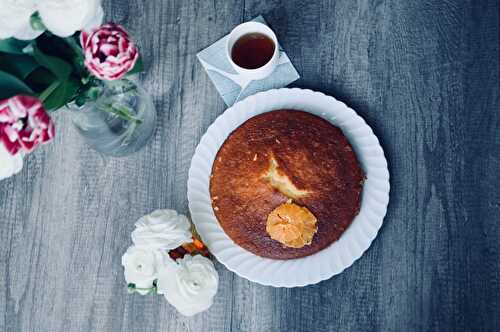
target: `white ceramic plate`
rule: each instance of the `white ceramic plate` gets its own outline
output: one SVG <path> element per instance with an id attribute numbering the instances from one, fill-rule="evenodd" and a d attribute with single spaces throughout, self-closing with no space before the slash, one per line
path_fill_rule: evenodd
<path id="1" fill-rule="evenodd" d="M 332 97 L 309 90 L 283 88 L 259 93 L 249 97 L 227 109 L 208 129 L 196 149 L 189 172 L 188 187 L 188 200 L 192 219 L 201 237 L 215 257 L 230 270 L 242 277 L 260 284 L 278 287 L 295 287 L 314 284 L 338 274 L 351 265 L 368 249 L 381 226 L 386 212 L 389 199 L 389 174 L 384 153 L 377 138 L 369 126 L 349 107 Z M 228 135 L 247 120 L 259 114 L 274 110 L 287 108 L 306 111 L 326 119 L 341 129 L 353 147 L 367 178 L 363 186 L 362 201 L 360 212 L 338 241 L 319 252 L 303 258 L 288 260 L 274 260 L 260 257 L 245 250 L 237 245 L 228 237 L 219 224 L 212 209 L 209 188 L 209 179 L 216 154 Z"/>

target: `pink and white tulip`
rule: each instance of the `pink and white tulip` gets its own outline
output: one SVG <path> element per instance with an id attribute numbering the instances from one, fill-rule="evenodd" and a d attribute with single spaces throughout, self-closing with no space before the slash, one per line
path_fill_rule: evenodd
<path id="1" fill-rule="evenodd" d="M 123 27 L 112 23 L 108 23 L 90 32 L 82 31 L 80 39 L 85 58 L 84 62 L 88 70 L 99 79 L 112 81 L 123 78 L 135 65 L 139 56 L 139 51 Z"/>
<path id="2" fill-rule="evenodd" d="M 55 135 L 55 130 L 54 123 L 44 109 L 40 100 L 34 97 L 28 96 L 16 96 L 0 101 L 0 142 L 11 155 L 15 155 L 19 152 L 30 153 L 40 144 L 50 142 Z"/>

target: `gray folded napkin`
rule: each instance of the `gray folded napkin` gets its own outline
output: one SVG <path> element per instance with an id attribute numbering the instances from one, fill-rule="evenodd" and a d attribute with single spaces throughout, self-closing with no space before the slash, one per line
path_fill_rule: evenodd
<path id="1" fill-rule="evenodd" d="M 225 49 L 228 36 L 227 35 L 216 42 L 198 53 L 197 56 L 199 60 L 226 104 L 230 106 L 246 97 L 262 91 L 284 87 L 301 77 L 282 48 L 279 45 L 280 54 L 279 63 L 271 75 L 261 80 L 251 80 L 236 72 L 227 58 Z M 259 22 L 267 24 L 261 15 L 251 21 Z"/>

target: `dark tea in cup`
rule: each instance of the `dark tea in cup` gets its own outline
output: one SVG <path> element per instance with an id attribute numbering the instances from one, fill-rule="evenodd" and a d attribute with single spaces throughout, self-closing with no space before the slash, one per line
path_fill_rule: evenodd
<path id="1" fill-rule="evenodd" d="M 256 32 L 246 34 L 240 37 L 234 44 L 231 51 L 231 57 L 234 63 L 239 66 L 246 69 L 256 69 L 262 67 L 270 61 L 275 51 L 276 46 L 272 39 L 261 33 Z"/>

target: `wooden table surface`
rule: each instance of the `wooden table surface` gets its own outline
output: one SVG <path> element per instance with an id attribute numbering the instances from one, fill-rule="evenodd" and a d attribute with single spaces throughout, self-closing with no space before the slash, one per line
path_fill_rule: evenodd
<path id="1" fill-rule="evenodd" d="M 138 153 L 122 159 L 105 158 L 87 147 L 71 124 L 69 114 L 57 114 L 57 139 L 28 157 L 22 173 L 0 183 L 0 331 L 404 331 L 409 330 L 496 331 L 500 329 L 500 105 L 499 1 L 492 0 L 441 0 L 411 1 L 395 0 L 277 1 L 109 0 L 104 2 L 108 18 L 126 26 L 139 43 L 147 70 L 140 79 L 153 96 L 159 115 L 157 131 L 148 145 Z M 313 286 L 294 289 L 275 289 L 254 284 L 231 273 L 219 263 L 220 289 L 212 309 L 193 318 L 182 317 L 160 296 L 127 295 L 120 258 L 131 242 L 130 235 L 137 218 L 157 208 L 173 208 L 188 214 L 186 193 L 188 169 L 195 147 L 207 127 L 226 108 L 196 58 L 196 53 L 229 32 L 235 25 L 261 14 L 267 19 L 303 78 L 292 85 L 328 93 L 347 103 L 363 116 L 382 142 L 390 167 L 392 189 L 388 213 L 378 237 L 364 256 L 342 274 Z"/>

